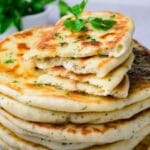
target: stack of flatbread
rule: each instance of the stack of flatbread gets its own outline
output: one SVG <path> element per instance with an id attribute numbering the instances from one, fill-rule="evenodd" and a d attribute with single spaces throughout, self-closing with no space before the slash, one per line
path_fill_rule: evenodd
<path id="1" fill-rule="evenodd" d="M 150 56 L 149 51 L 132 38 L 134 27 L 132 20 L 130 18 L 118 13 L 112 12 L 84 12 L 81 18 L 98 17 L 105 19 L 114 19 L 117 23 L 110 29 L 105 31 L 93 29 L 88 23 L 87 26 L 88 30 L 83 32 L 72 32 L 63 26 L 64 20 L 71 15 L 66 16 L 58 21 L 55 26 L 48 26 L 30 29 L 10 36 L 0 42 L 0 149 L 5 150 L 14 149 L 27 150 L 129 150 L 134 149 L 147 135 L 146 143 L 149 143 L 150 125 Z M 141 148 L 142 143 L 137 149 Z"/>

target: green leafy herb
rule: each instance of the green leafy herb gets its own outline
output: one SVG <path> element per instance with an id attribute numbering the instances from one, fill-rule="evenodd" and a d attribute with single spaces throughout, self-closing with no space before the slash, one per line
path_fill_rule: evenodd
<path id="1" fill-rule="evenodd" d="M 77 20 L 82 13 L 87 3 L 87 0 L 81 0 L 83 1 L 79 4 L 74 5 L 73 7 L 69 7 L 69 11 L 76 17 Z"/>
<path id="2" fill-rule="evenodd" d="M 18 83 L 20 81 L 16 80 L 13 80 L 12 83 Z"/>
<path id="3" fill-rule="evenodd" d="M 87 108 L 87 106 L 85 106 L 81 109 L 84 110 L 88 109 Z"/>
<path id="4" fill-rule="evenodd" d="M 89 18 L 84 20 L 80 18 L 81 15 L 88 1 L 89 0 L 82 0 L 82 2 L 73 6 L 74 7 L 71 7 L 65 2 L 61 0 L 61 8 L 62 10 L 61 15 L 63 15 L 67 14 L 67 10 L 68 11 L 74 15 L 75 19 L 67 18 L 64 22 L 64 26 L 69 29 L 73 32 L 86 31 L 88 30 L 85 24 L 88 23 L 90 23 L 93 28 L 100 30 L 104 30 L 104 31 L 108 30 L 114 26 L 117 22 L 111 19 L 105 19 L 94 17 L 89 17 Z M 92 40 L 92 42 L 97 42 L 94 40 Z M 113 19 L 114 17 L 116 15 L 113 15 Z"/>
<path id="5" fill-rule="evenodd" d="M 0 0 L 0 33 L 2 33 L 6 31 L 10 26 L 14 25 L 18 30 L 22 30 L 22 17 L 28 15 L 35 14 L 41 12 L 45 9 L 45 5 L 49 3 L 55 1 L 53 0 L 16 0 L 18 1 L 12 0 Z"/>
<path id="6" fill-rule="evenodd" d="M 111 26 L 114 26 L 116 23 L 116 21 L 112 20 L 108 19 L 110 20 L 107 19 L 106 21 L 106 19 L 98 18 L 91 17 L 88 19 L 90 23 L 94 28 L 104 30 L 104 31 L 109 29 L 113 27 Z"/>
<path id="7" fill-rule="evenodd" d="M 77 32 L 82 30 L 83 28 L 84 30 L 84 21 L 82 19 L 72 20 L 70 19 L 72 18 L 67 18 L 64 23 L 65 27 L 69 28 L 72 32 Z"/>
<path id="8" fill-rule="evenodd" d="M 90 37 L 92 36 L 87 36 L 86 39 L 92 42 L 100 42 L 98 41 L 94 38 Z"/>

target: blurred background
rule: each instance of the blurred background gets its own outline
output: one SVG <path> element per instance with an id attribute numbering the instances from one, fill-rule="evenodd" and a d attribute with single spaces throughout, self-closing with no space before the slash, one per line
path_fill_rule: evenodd
<path id="1" fill-rule="evenodd" d="M 54 24 L 60 17 L 66 13 L 65 7 L 63 7 L 63 2 L 64 2 L 70 5 L 73 5 L 77 3 L 81 2 L 81 0 L 16 0 L 0 0 L 0 39 L 1 39 L 15 32 L 29 28 L 37 26 L 52 24 Z M 86 10 L 107 10 L 118 11 L 123 13 L 131 17 L 132 17 L 135 22 L 136 29 L 135 32 L 134 37 L 147 47 L 150 48 L 150 0 L 140 0 L 142 1 L 134 0 L 89 0 Z"/>

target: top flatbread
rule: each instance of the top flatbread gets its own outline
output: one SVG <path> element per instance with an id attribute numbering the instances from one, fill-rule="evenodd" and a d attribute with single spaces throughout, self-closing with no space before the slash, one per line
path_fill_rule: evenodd
<path id="1" fill-rule="evenodd" d="M 87 74 L 88 73 L 93 73 L 100 77 L 103 77 L 123 63 L 128 58 L 131 53 L 132 49 L 132 46 L 123 55 L 117 58 L 112 57 L 100 56 L 91 57 L 83 58 L 78 58 L 74 59 L 68 58 L 63 58 L 57 57 L 51 58 L 51 56 L 48 51 L 42 51 L 42 53 L 35 49 L 36 41 L 40 40 L 41 37 L 53 30 L 53 27 L 49 26 L 45 27 L 39 28 L 33 28 L 13 35 L 8 37 L 0 43 L 0 71 L 8 71 L 15 70 L 19 75 L 21 74 L 24 76 L 28 76 L 28 74 L 32 75 L 35 74 L 34 70 L 36 66 L 37 67 L 44 70 L 51 67 L 56 66 L 63 66 L 68 70 L 72 71 L 75 73 Z"/>
<path id="2" fill-rule="evenodd" d="M 86 12 L 82 13 L 81 18 L 82 19 L 87 19 L 90 17 L 96 17 L 104 19 L 108 19 L 115 20 L 117 23 L 110 29 L 106 31 L 94 29 L 89 23 L 86 23 L 86 28 L 87 26 L 88 30 L 84 32 L 77 32 L 73 33 L 63 25 L 66 18 L 73 18 L 73 16 L 71 15 L 66 16 L 60 19 L 56 24 L 52 32 L 53 33 L 47 33 L 41 37 L 41 38 L 37 43 L 37 47 L 36 47 L 39 53 L 39 56 L 43 51 L 49 51 L 49 56 L 72 57 L 84 57 L 96 55 L 106 55 L 111 56 L 118 57 L 125 53 L 128 49 L 131 43 L 132 39 L 132 35 L 134 30 L 134 26 L 133 22 L 129 17 L 125 16 L 122 14 L 115 12 L 104 11 L 100 12 L 96 11 L 98 12 Z M 88 37 L 93 38 L 97 41 L 95 42 L 91 41 Z"/>

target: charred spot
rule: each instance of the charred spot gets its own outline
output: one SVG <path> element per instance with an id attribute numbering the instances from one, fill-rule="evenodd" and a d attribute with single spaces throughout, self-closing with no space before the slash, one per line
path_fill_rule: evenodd
<path id="1" fill-rule="evenodd" d="M 114 36 L 116 34 L 112 32 L 113 33 L 107 33 L 101 36 L 99 37 L 103 39 L 104 39 L 110 36 Z"/>
<path id="2" fill-rule="evenodd" d="M 65 71 L 65 68 L 61 66 L 59 66 L 51 68 L 52 71 Z"/>
<path id="3" fill-rule="evenodd" d="M 19 50 L 29 50 L 30 49 L 26 43 L 18 43 L 17 47 L 18 47 Z"/>
<path id="4" fill-rule="evenodd" d="M 38 48 L 44 50 L 42 49 L 47 49 L 54 50 L 55 52 L 56 48 L 57 45 L 54 41 L 55 36 L 54 33 L 50 32 L 48 34 L 44 34 L 41 36 L 41 40 L 38 42 L 37 47 Z"/>
<path id="5" fill-rule="evenodd" d="M 64 42 L 60 43 L 60 46 L 63 47 L 67 47 L 68 45 L 68 43 L 67 42 Z"/>
<path id="6" fill-rule="evenodd" d="M 95 127 L 93 128 L 94 132 L 101 132 L 101 130 Z"/>
<path id="7" fill-rule="evenodd" d="M 106 125 L 105 123 L 105 128 L 108 129 L 110 128 L 117 129 L 118 125 L 119 124 L 111 123 L 107 123 Z"/>
<path id="8" fill-rule="evenodd" d="M 98 41 L 85 41 L 81 42 L 83 46 L 100 46 L 102 44 Z"/>
<path id="9" fill-rule="evenodd" d="M 91 58 L 89 55 L 88 57 L 86 57 L 80 58 L 80 62 L 81 64 L 85 62 Z"/>

